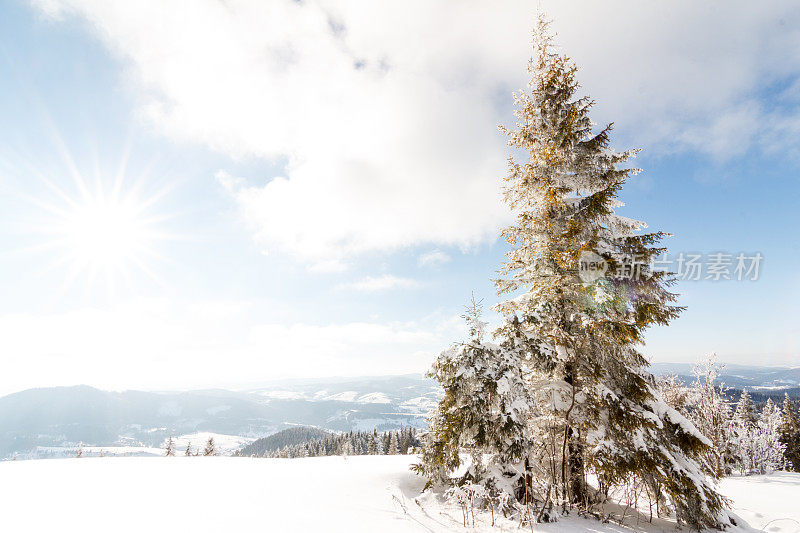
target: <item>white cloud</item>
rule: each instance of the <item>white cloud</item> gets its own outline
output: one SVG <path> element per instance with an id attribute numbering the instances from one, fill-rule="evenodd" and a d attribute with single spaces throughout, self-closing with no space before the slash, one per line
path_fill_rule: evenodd
<path id="1" fill-rule="evenodd" d="M 253 319 L 253 306 L 246 302 L 182 302 L 148 299 L 118 304 L 108 309 L 86 308 L 50 315 L 0 314 L 0 353 L 5 354 L 0 380 L 0 395 L 30 387 L 84 383 L 105 388 L 185 388 L 211 386 L 234 386 L 242 383 L 242 369 L 247 369 L 247 379 L 254 381 L 287 377 L 309 377 L 419 372 L 428 367 L 437 353 L 462 333 L 453 320 L 434 317 L 417 322 L 352 322 L 321 324 L 264 322 Z"/>
<path id="2" fill-rule="evenodd" d="M 349 269 L 349 264 L 338 259 L 330 259 L 319 261 L 308 266 L 307 271 L 314 273 L 339 273 L 344 272 Z"/>
<path id="3" fill-rule="evenodd" d="M 493 239 L 507 215 L 497 195 L 507 155 L 495 124 L 510 121 L 510 91 L 522 85 L 535 4 L 528 1 L 497 3 L 429 2 L 263 2 L 255 0 L 198 0 L 188 12 L 183 1 L 33 0 L 48 14 L 74 13 L 90 21 L 100 37 L 126 64 L 128 79 L 138 93 L 142 115 L 170 138 L 199 142 L 233 156 L 251 156 L 288 161 L 284 177 L 263 176 L 260 183 L 221 177 L 264 249 L 282 249 L 308 262 L 339 260 L 353 254 L 423 244 L 470 246 Z M 594 119 L 617 123 L 616 145 L 643 145 L 652 153 L 691 149 L 723 160 L 755 147 L 796 142 L 778 134 L 799 117 L 795 106 L 778 125 L 772 118 L 764 88 L 796 78 L 800 69 L 800 13 L 794 1 L 705 3 L 688 0 L 657 4 L 630 0 L 609 2 L 544 2 L 567 53 L 582 67 L 579 78 L 598 103 Z"/>
<path id="4" fill-rule="evenodd" d="M 415 280 L 407 278 L 403 278 L 388 274 L 376 277 L 368 276 L 360 280 L 352 282 L 340 284 L 337 288 L 353 290 L 364 292 L 381 292 L 389 290 L 402 288 L 411 289 L 420 287 L 421 284 Z"/>
<path id="5" fill-rule="evenodd" d="M 433 250 L 433 251 L 422 254 L 418 258 L 418 265 L 423 267 L 434 266 L 438 266 L 446 263 L 450 261 L 451 257 L 447 254 L 439 250 Z"/>

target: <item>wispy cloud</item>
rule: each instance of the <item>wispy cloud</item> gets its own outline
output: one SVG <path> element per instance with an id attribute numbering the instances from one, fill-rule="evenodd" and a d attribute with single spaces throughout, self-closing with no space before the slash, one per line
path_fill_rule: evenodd
<path id="1" fill-rule="evenodd" d="M 248 176 L 267 179 L 258 185 L 221 177 L 262 248 L 283 250 L 309 263 L 422 244 L 468 246 L 493 240 L 508 216 L 497 195 L 507 152 L 495 125 L 511 121 L 510 92 L 526 83 L 524 66 L 530 53 L 529 38 L 536 7 L 529 1 L 470 5 L 469 10 L 450 2 L 393 3 L 285 2 L 197 0 L 189 18 L 183 1 L 141 2 L 82 0 L 33 0 L 51 15 L 75 14 L 90 21 L 98 36 L 124 61 L 144 116 L 169 138 L 198 142 L 235 157 L 287 158 L 284 176 Z M 676 0 L 663 10 L 635 0 L 607 2 L 543 2 L 565 51 L 577 60 L 582 88 L 598 101 L 593 118 L 599 123 L 616 122 L 615 147 L 644 146 L 651 153 L 691 150 L 723 160 L 763 146 L 762 138 L 772 139 L 767 147 L 797 143 L 796 136 L 781 135 L 800 115 L 795 104 L 780 111 L 789 119 L 775 124 L 772 98 L 763 90 L 799 77 L 800 61 L 800 12 L 792 0 L 763 3 L 732 1 L 722 10 L 710 3 Z"/>
<path id="2" fill-rule="evenodd" d="M 328 259 L 319 261 L 312 264 L 307 267 L 307 270 L 312 273 L 339 273 L 347 271 L 351 265 L 339 259 Z"/>
<path id="3" fill-rule="evenodd" d="M 402 288 L 411 289 L 420 287 L 421 283 L 412 279 L 399 277 L 388 274 L 376 277 L 368 276 L 363 279 L 338 285 L 338 289 L 354 290 L 364 292 L 380 292 Z"/>
<path id="4" fill-rule="evenodd" d="M 435 250 L 421 254 L 418 258 L 418 265 L 423 267 L 438 266 L 449 262 L 452 258 L 447 254 L 439 250 Z"/>
<path id="5" fill-rule="evenodd" d="M 50 315 L 0 314 L 0 353 L 9 355 L 3 360 L 4 372 L 0 373 L 0 395 L 30 387 L 83 383 L 108 388 L 175 388 L 213 386 L 239 383 L 254 376 L 268 377 L 382 374 L 417 372 L 429 366 L 437 352 L 461 335 L 461 328 L 448 317 L 434 316 L 414 322 L 347 321 L 322 323 L 261 321 L 254 317 L 255 311 L 253 302 L 219 301 L 180 302 L 173 299 L 141 299 L 103 308 L 88 307 Z M 247 377 L 243 376 L 242 369 L 248 369 Z"/>

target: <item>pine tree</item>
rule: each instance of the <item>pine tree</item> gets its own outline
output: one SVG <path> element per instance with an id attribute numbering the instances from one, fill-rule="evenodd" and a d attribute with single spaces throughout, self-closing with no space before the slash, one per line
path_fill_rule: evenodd
<path id="1" fill-rule="evenodd" d="M 354 449 L 352 443 L 352 442 L 349 437 L 345 442 L 343 447 L 342 448 L 342 455 L 346 457 L 346 456 L 353 455 L 354 453 Z"/>
<path id="2" fill-rule="evenodd" d="M 733 421 L 736 435 L 735 439 L 736 447 L 736 452 L 739 470 L 742 475 L 753 474 L 756 470 L 756 464 L 758 452 L 758 414 L 750 396 L 746 389 L 742 391 L 736 406 Z"/>
<path id="3" fill-rule="evenodd" d="M 376 455 L 378 452 L 377 441 L 378 441 L 377 437 L 373 434 L 371 434 L 368 441 L 367 448 L 367 453 L 370 455 Z"/>
<path id="4" fill-rule="evenodd" d="M 788 470 L 800 472 L 800 415 L 797 404 L 785 392 L 782 411 L 782 421 L 780 429 L 780 441 L 785 447 L 784 455 L 786 460 Z"/>
<path id="5" fill-rule="evenodd" d="M 712 444 L 708 458 L 713 466 L 715 475 L 721 477 L 727 474 L 738 461 L 736 449 L 736 429 L 732 419 L 730 406 L 726 398 L 724 385 L 715 385 L 724 367 L 716 363 L 716 354 L 712 354 L 696 365 L 693 370 L 695 380 L 690 400 L 692 407 L 689 417 L 699 431 L 710 440 Z"/>
<path id="6" fill-rule="evenodd" d="M 606 487 L 627 476 L 636 476 L 669 495 L 679 520 L 695 526 L 721 526 L 723 501 L 704 477 L 714 471 L 704 459 L 711 443 L 675 410 L 666 405 L 659 396 L 654 377 L 647 371 L 648 362 L 638 350 L 648 326 L 668 324 L 681 311 L 668 287 L 675 282 L 669 273 L 647 269 L 646 264 L 666 250 L 658 245 L 665 232 L 639 234 L 646 224 L 616 215 L 617 195 L 627 179 L 639 170 L 622 167 L 638 150 L 616 152 L 609 148 L 611 124 L 594 134 L 588 112 L 594 103 L 586 97 L 577 98 L 576 66 L 565 56 L 555 53 L 545 19 L 539 19 L 535 40 L 535 56 L 528 67 L 532 75 L 529 91 L 516 95 L 517 129 L 506 131 L 511 147 L 527 150 L 530 157 L 523 165 L 511 159 L 505 192 L 506 201 L 517 215 L 517 223 L 503 232 L 512 247 L 497 284 L 500 294 L 525 292 L 497 306 L 507 319 L 500 333 L 530 355 L 530 370 L 536 386 L 535 409 L 543 433 L 550 433 L 554 419 L 561 421 L 563 438 L 558 467 L 551 472 L 551 481 L 559 483 L 563 500 L 582 506 L 588 499 L 584 474 L 589 467 Z"/>
<path id="7" fill-rule="evenodd" d="M 517 128 L 505 131 L 512 148 L 529 152 L 527 162 L 510 160 L 504 198 L 518 219 L 502 233 L 512 248 L 496 282 L 500 294 L 514 295 L 496 307 L 505 320 L 496 334 L 500 348 L 481 360 L 500 355 L 522 365 L 531 399 L 528 408 L 530 438 L 547 446 L 526 447 L 526 485 L 546 487 L 544 506 L 556 499 L 565 506 L 588 507 L 590 498 L 586 483 L 587 470 L 597 475 L 602 492 L 636 478 L 644 483 L 659 497 L 668 497 L 680 522 L 696 527 L 723 527 L 729 523 L 723 501 L 706 477 L 715 474 L 707 459 L 711 443 L 681 414 L 660 399 L 655 379 L 647 370 L 648 362 L 638 349 L 648 326 L 667 324 L 681 312 L 668 288 L 674 282 L 669 273 L 648 269 L 647 265 L 666 250 L 658 245 L 665 232 L 639 234 L 646 224 L 616 215 L 617 196 L 627 178 L 639 170 L 622 167 L 637 151 L 616 152 L 609 148 L 611 124 L 594 134 L 588 113 L 594 102 L 577 96 L 576 68 L 567 57 L 554 52 L 547 21 L 540 17 L 535 34 L 529 91 L 515 95 Z M 453 409 L 447 386 L 431 434 L 457 433 L 449 440 L 458 442 L 465 427 L 457 417 L 440 414 Z M 529 437 L 523 433 L 518 438 L 524 443 Z"/>
<path id="8" fill-rule="evenodd" d="M 785 445 L 780 442 L 780 429 L 783 416 L 780 409 L 769 398 L 758 418 L 757 426 L 758 428 L 756 446 L 756 452 L 754 464 L 756 471 L 761 474 L 767 474 L 783 467 L 785 461 L 784 457 Z"/>
<path id="9" fill-rule="evenodd" d="M 491 491 L 500 491 L 515 495 L 522 468 L 519 464 L 532 444 L 526 429 L 527 407 L 530 402 L 517 351 L 483 341 L 486 323 L 482 319 L 482 306 L 473 297 L 463 316 L 470 336 L 467 342 L 456 345 L 440 354 L 429 374 L 443 386 L 444 397 L 429 422 L 430 428 L 423 445 L 422 462 L 413 469 L 428 478 L 428 486 L 450 482 L 449 473 L 461 465 L 461 451 L 471 454 L 470 466 L 457 483 L 481 482 Z"/>
<path id="10" fill-rule="evenodd" d="M 187 446 L 184 455 L 187 456 L 187 457 L 192 455 L 191 447 L 191 443 L 190 440 L 187 444 Z"/>
<path id="11" fill-rule="evenodd" d="M 206 456 L 214 456 L 218 455 L 218 453 L 214 441 L 213 437 L 209 437 L 204 450 L 203 455 Z"/>
<path id="12" fill-rule="evenodd" d="M 76 451 L 76 458 L 82 458 L 83 456 L 83 446 L 80 442 Z"/>
<path id="13" fill-rule="evenodd" d="M 748 391 L 744 389 L 741 394 L 735 410 L 735 420 L 744 427 L 753 428 L 757 424 L 758 418 L 758 414 Z"/>
<path id="14" fill-rule="evenodd" d="M 383 434 L 381 441 L 382 441 L 382 446 L 383 454 L 388 454 L 388 452 L 391 442 L 391 434 L 392 433 L 388 432 Z"/>
<path id="15" fill-rule="evenodd" d="M 172 457 L 170 456 L 175 456 L 174 443 L 172 435 L 170 435 L 167 441 L 166 446 L 165 456 Z"/>
<path id="16" fill-rule="evenodd" d="M 411 445 L 411 431 L 409 427 L 402 427 L 401 430 L 400 444 L 399 453 L 403 454 L 407 454 L 409 449 Z"/>
<path id="17" fill-rule="evenodd" d="M 390 455 L 397 455 L 398 453 L 399 444 L 398 443 L 397 432 L 391 432 L 390 442 L 387 453 Z"/>

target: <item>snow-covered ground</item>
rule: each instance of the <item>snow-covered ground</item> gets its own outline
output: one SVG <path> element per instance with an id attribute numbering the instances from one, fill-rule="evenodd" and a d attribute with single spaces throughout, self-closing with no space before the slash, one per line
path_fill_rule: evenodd
<path id="1" fill-rule="evenodd" d="M 84 446 L 82 447 L 84 457 L 102 456 L 159 456 L 164 455 L 164 449 L 151 447 L 139 446 Z M 17 458 L 22 460 L 33 459 L 49 459 L 74 458 L 78 450 L 78 446 L 38 446 L 28 451 L 16 454 Z"/>
<path id="2" fill-rule="evenodd" d="M 792 533 L 800 533 L 800 473 L 777 472 L 767 476 L 732 477 L 722 480 L 720 490 L 735 502 L 735 512 L 755 529 L 771 532 Z"/>
<path id="3" fill-rule="evenodd" d="M 187 446 L 190 445 L 192 450 L 202 452 L 209 438 L 213 438 L 216 447 L 219 454 L 224 455 L 229 455 L 246 445 L 257 439 L 254 438 L 208 432 L 198 432 L 191 434 L 181 435 L 173 437 L 176 454 L 180 454 L 184 453 Z M 166 440 L 162 445 L 160 456 L 164 454 L 164 449 L 166 446 Z"/>
<path id="4" fill-rule="evenodd" d="M 69 459 L 44 461 L 11 461 L 0 463 L 0 531 L 27 532 L 136 532 L 189 531 L 193 533 L 226 531 L 327 532 L 420 532 L 437 533 L 463 531 L 460 509 L 441 503 L 432 495 L 419 497 L 422 481 L 407 470 L 413 456 L 357 456 L 298 459 L 263 459 L 220 457 L 117 457 Z M 775 475 L 725 480 L 722 490 L 735 501 L 735 511 L 753 525 L 774 533 L 795 533 L 799 530 L 800 475 L 780 473 Z M 573 516 L 554 524 L 537 525 L 534 529 L 544 532 L 566 532 L 620 533 L 631 529 Z M 478 516 L 478 525 L 469 531 L 521 531 L 516 522 L 505 522 L 498 528 L 490 528 L 488 515 Z M 664 531 L 643 522 L 635 530 Z"/>
<path id="5" fill-rule="evenodd" d="M 246 437 L 208 432 L 196 432 L 196 433 L 174 436 L 173 440 L 176 454 L 181 455 L 185 452 L 186 448 L 190 443 L 192 452 L 202 452 L 209 438 L 213 437 L 218 454 L 223 455 L 230 455 L 244 446 L 254 441 L 256 437 Z M 83 445 L 82 449 L 84 457 L 109 456 L 161 456 L 165 455 L 166 439 L 160 447 L 136 446 L 93 446 Z M 77 445 L 70 446 L 38 446 L 28 451 L 16 454 L 19 459 L 33 459 L 66 458 L 75 457 L 78 449 Z"/>

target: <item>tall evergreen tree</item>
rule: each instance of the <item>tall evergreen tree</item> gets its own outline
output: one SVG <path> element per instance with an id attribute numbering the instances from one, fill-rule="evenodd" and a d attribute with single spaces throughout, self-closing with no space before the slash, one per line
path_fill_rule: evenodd
<path id="1" fill-rule="evenodd" d="M 759 416 L 757 425 L 758 427 L 757 436 L 755 470 L 761 474 L 767 474 L 783 467 L 785 462 L 784 456 L 785 446 L 780 440 L 780 429 L 783 416 L 781 411 L 770 398 L 763 408 Z"/>
<path id="2" fill-rule="evenodd" d="M 647 370 L 648 362 L 638 349 L 648 326 L 667 324 L 681 312 L 668 288 L 674 281 L 667 272 L 649 270 L 646 265 L 666 250 L 657 244 L 667 234 L 660 232 L 640 234 L 646 224 L 616 215 L 613 210 L 621 204 L 616 197 L 627 179 L 639 169 L 622 167 L 638 150 L 616 152 L 609 147 L 612 124 L 593 134 L 589 111 L 594 103 L 586 97 L 577 97 L 577 67 L 565 56 L 556 52 L 545 20 L 540 18 L 535 35 L 535 55 L 528 68 L 532 76 L 528 91 L 515 95 L 517 124 L 514 130 L 505 130 L 511 147 L 528 151 L 529 157 L 523 164 L 511 159 L 504 193 L 506 201 L 517 216 L 517 222 L 503 232 L 512 249 L 496 283 L 501 294 L 516 295 L 497 306 L 507 319 L 500 333 L 529 355 L 529 366 L 537 393 L 535 409 L 539 421 L 561 420 L 563 441 L 558 470 L 550 473 L 554 482 L 559 481 L 563 499 L 582 506 L 588 499 L 584 476 L 589 467 L 607 487 L 635 475 L 670 498 L 679 520 L 699 527 L 724 525 L 723 501 L 705 475 L 715 473 L 706 459 L 711 444 L 687 419 L 660 399 L 654 378 Z"/>
<path id="3" fill-rule="evenodd" d="M 439 355 L 429 375 L 442 384 L 444 396 L 430 422 L 431 429 L 426 437 L 421 464 L 414 469 L 429 478 L 428 486 L 448 481 L 448 473 L 461 465 L 461 451 L 471 454 L 470 466 L 458 482 L 482 482 L 491 489 L 505 492 L 512 496 L 518 492 L 516 484 L 521 478 L 519 465 L 532 445 L 526 426 L 530 401 L 518 351 L 484 341 L 486 323 L 481 319 L 482 307 L 473 297 L 463 316 L 470 336 L 468 341 L 454 346 Z"/>
<path id="4" fill-rule="evenodd" d="M 213 437 L 209 437 L 209 438 L 204 449 L 203 456 L 214 456 L 218 455 L 215 443 Z"/>
<path id="5" fill-rule="evenodd" d="M 735 410 L 735 420 L 744 427 L 749 428 L 755 427 L 758 421 L 758 413 L 750 395 L 748 391 L 744 389 L 741 394 Z"/>
<path id="6" fill-rule="evenodd" d="M 187 457 L 192 455 L 191 447 L 191 443 L 190 440 L 187 444 L 187 446 L 184 455 L 187 456 Z"/>
<path id="7" fill-rule="evenodd" d="M 352 441 L 351 439 L 347 439 L 344 444 L 342 448 L 342 453 L 340 454 L 344 456 L 353 455 L 354 453 L 354 449 L 352 445 Z"/>
<path id="8" fill-rule="evenodd" d="M 548 446 L 528 450 L 530 471 L 524 477 L 547 487 L 546 500 L 556 499 L 565 506 L 587 507 L 591 501 L 585 478 L 588 470 L 596 474 L 603 490 L 638 479 L 646 483 L 654 493 L 669 500 L 679 521 L 697 527 L 724 527 L 730 522 L 722 500 L 707 477 L 715 473 L 708 460 L 710 442 L 684 416 L 660 399 L 655 379 L 647 370 L 648 362 L 638 349 L 648 326 L 667 324 L 681 312 L 668 288 L 674 282 L 669 273 L 649 270 L 646 265 L 666 250 L 657 245 L 666 233 L 638 233 L 646 224 L 616 215 L 617 196 L 627 178 L 639 170 L 622 167 L 637 151 L 616 152 L 609 147 L 611 124 L 594 134 L 589 114 L 593 101 L 577 95 L 576 68 L 566 56 L 556 53 L 546 20 L 541 17 L 536 27 L 528 90 L 515 95 L 517 123 L 515 129 L 506 130 L 511 148 L 529 153 L 526 162 L 511 160 L 503 196 L 518 218 L 503 234 L 512 248 L 496 282 L 499 293 L 510 297 L 496 308 L 506 319 L 496 334 L 504 353 L 515 353 L 528 382 L 532 438 Z"/>
<path id="9" fill-rule="evenodd" d="M 170 435 L 167 441 L 166 445 L 165 456 L 175 456 L 174 441 L 172 435 Z"/>
<path id="10" fill-rule="evenodd" d="M 391 432 L 391 435 L 389 444 L 387 454 L 392 455 L 397 455 L 399 447 L 398 441 L 397 432 Z"/>
<path id="11" fill-rule="evenodd" d="M 758 413 L 748 391 L 744 389 L 741 394 L 735 408 L 733 419 L 736 452 L 738 467 L 741 474 L 746 475 L 753 473 L 757 470 L 758 442 Z"/>
<path id="12" fill-rule="evenodd" d="M 388 452 L 391 442 L 391 433 L 384 433 L 382 436 L 381 440 L 382 446 L 382 454 L 388 454 Z"/>
<path id="13" fill-rule="evenodd" d="M 402 427 L 401 430 L 400 444 L 399 453 L 403 454 L 407 454 L 411 445 L 411 430 L 407 427 Z"/>
<path id="14" fill-rule="evenodd" d="M 787 469 L 800 473 L 800 413 L 796 402 L 791 399 L 787 393 L 785 393 L 782 411 L 782 422 L 780 428 L 780 441 L 785 447 L 784 455 L 787 463 Z"/>
<path id="15" fill-rule="evenodd" d="M 379 440 L 376 434 L 371 434 L 368 441 L 367 450 L 368 455 L 374 455 L 378 454 L 378 448 L 377 444 Z"/>
<path id="16" fill-rule="evenodd" d="M 695 381 L 693 385 L 691 401 L 692 407 L 689 417 L 701 433 L 710 439 L 712 445 L 709 458 L 716 476 L 721 477 L 730 471 L 738 460 L 736 450 L 736 430 L 729 403 L 726 398 L 724 385 L 716 383 L 724 366 L 716 363 L 716 354 L 712 354 L 694 367 Z"/>

